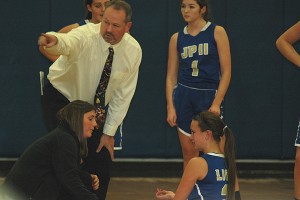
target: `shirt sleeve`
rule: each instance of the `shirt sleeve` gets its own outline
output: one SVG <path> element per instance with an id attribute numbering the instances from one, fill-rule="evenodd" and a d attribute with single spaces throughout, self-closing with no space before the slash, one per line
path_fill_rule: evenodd
<path id="1" fill-rule="evenodd" d="M 109 102 L 108 112 L 107 115 L 103 131 L 103 133 L 110 136 L 114 136 L 116 132 L 118 127 L 122 122 L 126 115 L 128 110 L 136 88 L 138 77 L 140 62 L 141 64 L 142 54 L 141 49 L 139 49 L 139 50 L 136 55 L 137 55 L 134 62 L 133 63 L 133 68 L 134 70 L 126 76 L 125 76 L 121 82 L 121 83 L 114 92 Z"/>
<path id="2" fill-rule="evenodd" d="M 86 173 L 79 170 L 78 161 L 79 149 L 78 145 L 73 137 L 69 135 L 62 133 L 60 137 L 57 137 L 57 145 L 56 152 L 53 153 L 53 164 L 56 175 L 63 188 L 66 192 L 74 197 L 74 199 L 79 200 L 85 199 L 86 200 L 97 200 L 96 195 L 89 191 L 81 179 L 82 175 L 81 173 Z"/>
<path id="3" fill-rule="evenodd" d="M 49 48 L 46 48 L 45 46 L 45 50 L 50 53 L 56 55 L 65 55 L 67 56 L 72 55 L 72 57 L 77 57 L 83 45 L 82 43 L 85 41 L 84 36 L 85 38 L 84 30 L 78 29 L 79 30 L 74 29 L 67 33 L 49 32 L 46 33 L 48 34 L 56 36 L 58 41 L 57 44 Z"/>

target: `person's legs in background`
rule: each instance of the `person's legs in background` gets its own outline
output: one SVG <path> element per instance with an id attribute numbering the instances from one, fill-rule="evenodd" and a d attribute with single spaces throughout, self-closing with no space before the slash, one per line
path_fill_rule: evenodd
<path id="1" fill-rule="evenodd" d="M 300 147 L 297 146 L 296 149 L 295 163 L 294 170 L 294 193 L 295 199 L 300 200 Z"/>
<path id="2" fill-rule="evenodd" d="M 105 200 L 110 180 L 110 176 L 112 161 L 109 152 L 104 146 L 99 153 L 95 152 L 100 142 L 100 138 L 103 133 L 101 128 L 99 129 L 94 131 L 94 132 L 91 138 L 89 138 L 87 142 L 88 146 L 88 155 L 86 159 L 84 159 L 83 169 L 87 171 L 91 174 L 94 174 L 98 176 L 100 183 L 99 190 L 95 192 L 99 199 L 100 200 Z"/>
<path id="3" fill-rule="evenodd" d="M 56 117 L 57 112 L 62 108 L 67 105 L 70 101 L 58 91 L 49 83 L 44 87 L 43 91 L 43 95 L 41 97 L 41 107 L 42 113 L 47 130 L 50 131 L 57 127 L 58 123 L 58 121 Z"/>
<path id="4" fill-rule="evenodd" d="M 296 150 L 295 162 L 294 169 L 294 195 L 296 200 L 300 200 L 300 119 L 299 122 L 297 134 L 295 142 Z"/>
<path id="5" fill-rule="evenodd" d="M 181 146 L 183 159 L 183 168 L 184 170 L 186 166 L 190 159 L 194 158 L 199 156 L 199 153 L 192 144 L 190 140 L 190 137 L 185 134 L 184 134 L 179 130 L 178 129 L 178 134 Z"/>

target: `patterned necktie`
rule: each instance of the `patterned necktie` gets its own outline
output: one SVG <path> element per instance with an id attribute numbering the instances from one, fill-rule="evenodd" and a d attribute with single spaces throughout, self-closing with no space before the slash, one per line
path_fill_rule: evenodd
<path id="1" fill-rule="evenodd" d="M 98 126 L 99 127 L 103 125 L 105 120 L 106 113 L 105 112 L 105 92 L 108 85 L 109 80 L 111 72 L 114 51 L 112 47 L 109 47 L 109 54 L 106 60 L 104 67 L 99 84 L 96 90 L 96 93 L 94 98 L 94 102 L 96 109 L 96 119 Z"/>

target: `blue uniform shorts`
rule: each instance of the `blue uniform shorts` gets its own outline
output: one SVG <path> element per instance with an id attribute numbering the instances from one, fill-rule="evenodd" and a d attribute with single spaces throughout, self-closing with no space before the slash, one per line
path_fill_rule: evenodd
<path id="1" fill-rule="evenodd" d="M 295 146 L 300 147 L 300 120 L 299 118 L 299 123 L 298 127 L 297 134 L 295 142 Z"/>
<path id="2" fill-rule="evenodd" d="M 207 111 L 210 107 L 215 97 L 217 90 L 211 89 L 203 89 L 193 88 L 183 85 L 179 83 L 174 89 L 173 93 L 173 97 L 174 105 L 176 110 L 177 120 L 176 122 L 179 130 L 184 134 L 188 136 L 190 136 L 190 126 L 192 119 L 193 116 L 203 111 Z"/>

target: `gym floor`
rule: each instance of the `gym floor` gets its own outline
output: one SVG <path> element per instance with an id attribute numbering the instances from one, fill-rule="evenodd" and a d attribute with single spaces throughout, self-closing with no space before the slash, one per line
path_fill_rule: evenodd
<path id="1" fill-rule="evenodd" d="M 157 188 L 175 191 L 179 183 L 182 172 L 182 162 L 149 162 L 133 161 L 135 162 L 122 161 L 114 162 L 112 170 L 112 176 L 107 195 L 107 200 L 155 200 L 155 192 Z M 274 160 L 276 161 L 256 162 L 237 162 L 241 196 L 243 200 L 293 200 L 293 161 L 285 162 Z M 0 162 L 0 185 L 9 170 L 12 166 L 14 162 Z"/>
<path id="2" fill-rule="evenodd" d="M 111 179 L 111 180 L 107 196 L 107 200 L 155 200 L 155 192 L 157 187 L 169 190 L 175 191 L 180 180 L 180 178 L 141 178 L 123 177 L 119 178 L 115 177 Z M 293 200 L 293 179 L 269 179 L 241 179 L 239 180 L 241 196 L 243 200 Z"/>
<path id="3" fill-rule="evenodd" d="M 115 162 L 112 171 L 112 178 L 109 186 L 109 190 L 107 196 L 107 200 L 155 200 L 155 192 L 157 188 L 175 191 L 180 181 L 182 170 L 182 162 L 149 162 L 149 160 L 146 162 Z M 270 160 L 242 160 L 237 162 L 239 180 L 241 196 L 243 200 L 293 200 L 293 173 L 294 161 Z"/>
<path id="4" fill-rule="evenodd" d="M 139 177 L 113 177 L 110 182 L 109 189 L 107 195 L 107 200 L 155 200 L 155 192 L 157 187 L 169 190 L 175 191 L 180 180 L 180 178 L 155 178 L 145 177 L 147 178 Z M 241 195 L 243 200 L 293 200 L 293 179 L 273 179 L 267 178 L 269 179 L 239 179 Z M 3 180 L 3 176 L 0 180 L 0 184 Z"/>

